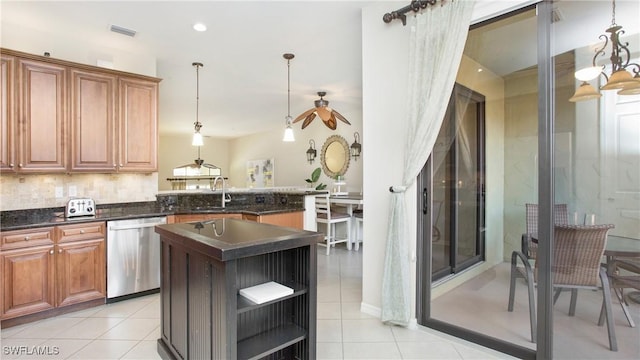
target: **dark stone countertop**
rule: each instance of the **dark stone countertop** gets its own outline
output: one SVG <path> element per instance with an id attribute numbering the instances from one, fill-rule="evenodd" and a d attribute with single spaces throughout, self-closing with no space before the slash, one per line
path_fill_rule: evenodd
<path id="1" fill-rule="evenodd" d="M 301 203 L 295 202 L 280 204 L 258 204 L 244 203 L 228 204 L 224 207 L 203 203 L 198 206 L 191 206 L 167 205 L 159 202 L 143 202 L 97 205 L 96 216 L 79 217 L 66 219 L 64 215 L 65 207 L 31 209 L 0 212 L 0 231 L 6 231 L 90 222 L 130 219 L 181 214 L 201 214 L 205 213 L 230 214 L 235 213 L 255 215 L 266 215 L 271 214 L 304 211 L 304 207 Z"/>
<path id="2" fill-rule="evenodd" d="M 323 235 L 319 233 L 265 224 L 234 219 L 218 219 L 200 222 L 159 225 L 155 227 L 155 231 L 160 234 L 163 241 L 177 242 L 188 248 L 221 261 L 226 261 L 315 244 L 323 240 Z"/>

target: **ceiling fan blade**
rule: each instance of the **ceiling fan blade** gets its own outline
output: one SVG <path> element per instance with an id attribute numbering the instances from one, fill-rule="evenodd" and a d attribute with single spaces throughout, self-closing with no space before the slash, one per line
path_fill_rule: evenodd
<path id="1" fill-rule="evenodd" d="M 329 121 L 332 115 L 331 116 L 331 112 L 329 109 L 328 111 L 326 107 L 317 107 L 316 110 L 319 117 L 324 121 Z"/>
<path id="2" fill-rule="evenodd" d="M 315 107 L 304 112 L 297 117 L 291 122 L 294 123 L 295 123 L 309 116 L 309 114 L 313 113 L 316 110 Z"/>
<path id="3" fill-rule="evenodd" d="M 326 120 L 323 120 L 326 126 L 332 130 L 336 130 L 337 124 L 335 117 L 332 114 L 329 119 L 325 121 Z"/>
<path id="4" fill-rule="evenodd" d="M 302 125 L 302 129 L 304 129 L 315 119 L 316 115 L 315 113 L 312 113 L 306 117 Z"/>
<path id="5" fill-rule="evenodd" d="M 335 110 L 332 111 L 332 112 L 335 117 L 347 124 L 350 125 L 351 125 L 349 121 L 342 115 Z"/>

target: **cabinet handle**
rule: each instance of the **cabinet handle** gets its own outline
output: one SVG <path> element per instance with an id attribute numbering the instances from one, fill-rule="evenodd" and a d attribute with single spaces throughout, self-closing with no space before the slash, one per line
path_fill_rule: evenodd
<path id="1" fill-rule="evenodd" d="M 86 231 L 82 229 L 81 231 L 80 229 L 80 234 L 84 234 L 85 232 Z"/>
<path id="2" fill-rule="evenodd" d="M 10 167 L 14 167 L 14 163 L 10 163 L 10 165 L 9 163 Z"/>
<path id="3" fill-rule="evenodd" d="M 23 166 L 23 164 L 21 163 L 19 163 L 18 167 L 22 168 Z"/>
<path id="4" fill-rule="evenodd" d="M 52 255 L 54 254 L 54 250 L 52 248 L 52 251 L 51 249 L 49 253 Z"/>
<path id="5" fill-rule="evenodd" d="M 29 236 L 25 236 L 24 239 L 26 241 L 30 240 L 30 237 Z"/>
<path id="6" fill-rule="evenodd" d="M 62 249 L 58 249 L 58 253 L 62 253 L 64 251 Z"/>

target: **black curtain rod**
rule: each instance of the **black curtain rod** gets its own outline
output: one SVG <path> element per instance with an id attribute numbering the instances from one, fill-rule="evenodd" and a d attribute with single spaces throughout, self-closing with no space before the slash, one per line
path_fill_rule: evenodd
<path id="1" fill-rule="evenodd" d="M 406 25 L 406 13 L 410 11 L 418 12 L 422 9 L 424 9 L 429 5 L 435 5 L 438 0 L 412 0 L 410 4 L 404 7 L 394 11 L 387 13 L 383 16 L 383 22 L 388 23 L 395 19 L 400 19 L 405 27 Z"/>

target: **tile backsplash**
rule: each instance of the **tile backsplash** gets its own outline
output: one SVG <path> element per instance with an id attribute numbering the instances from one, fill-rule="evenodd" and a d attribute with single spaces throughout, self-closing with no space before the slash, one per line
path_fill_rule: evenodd
<path id="1" fill-rule="evenodd" d="M 65 206 L 68 200 L 73 197 L 92 197 L 98 205 L 112 203 L 151 201 L 155 201 L 158 190 L 158 172 L 147 174 L 75 174 L 71 175 L 63 174 L 41 175 L 0 175 L 0 211 L 4 211 Z"/>

